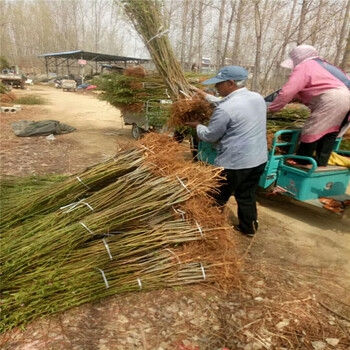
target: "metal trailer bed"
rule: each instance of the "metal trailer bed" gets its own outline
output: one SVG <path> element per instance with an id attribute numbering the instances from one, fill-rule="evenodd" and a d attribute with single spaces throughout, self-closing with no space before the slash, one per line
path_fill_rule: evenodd
<path id="1" fill-rule="evenodd" d="M 318 198 L 326 197 L 342 201 L 350 199 L 350 195 L 346 193 L 350 180 L 350 169 L 343 166 L 337 166 L 317 167 L 316 161 L 310 157 L 299 156 L 294 154 L 296 150 L 301 130 L 282 130 L 275 133 L 271 148 L 268 154 L 268 160 L 263 174 L 260 179 L 259 186 L 264 189 L 273 186 L 277 189 L 279 193 L 315 206 L 323 207 Z M 214 145 L 199 140 L 197 156 L 199 160 L 212 164 L 216 156 L 216 150 Z M 349 157 L 350 151 L 343 151 L 339 149 L 342 138 L 338 138 L 333 152 Z M 305 159 L 312 165 L 308 167 L 296 164 L 291 164 L 288 160 Z"/>
<path id="2" fill-rule="evenodd" d="M 163 107 L 172 103 L 172 100 L 167 100 L 151 99 L 146 102 L 142 112 L 134 112 L 124 111 L 122 115 L 125 125 L 132 125 L 131 134 L 134 139 L 139 139 L 143 133 L 151 131 L 163 132 L 166 129 L 164 117 L 161 111 Z"/>

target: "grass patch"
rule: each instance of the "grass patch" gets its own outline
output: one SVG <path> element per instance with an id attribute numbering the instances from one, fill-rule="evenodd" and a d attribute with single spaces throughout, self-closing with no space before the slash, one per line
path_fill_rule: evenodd
<path id="1" fill-rule="evenodd" d="M 46 100 L 43 98 L 39 96 L 33 95 L 27 95 L 29 96 L 22 97 L 15 100 L 15 102 L 19 104 L 30 105 L 41 105 L 46 104 Z"/>
<path id="2" fill-rule="evenodd" d="M 7 93 L 9 91 L 7 87 L 1 82 L 0 83 L 0 93 L 3 94 Z"/>
<path id="3" fill-rule="evenodd" d="M 341 142 L 339 149 L 342 150 L 350 151 L 350 139 L 343 139 Z"/>

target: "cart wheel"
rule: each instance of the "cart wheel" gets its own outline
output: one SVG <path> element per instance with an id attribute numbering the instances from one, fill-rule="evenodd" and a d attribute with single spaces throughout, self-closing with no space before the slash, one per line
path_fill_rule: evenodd
<path id="1" fill-rule="evenodd" d="M 11 91 L 13 87 L 12 86 L 11 84 L 3 83 L 8 91 L 9 93 Z"/>
<path id="2" fill-rule="evenodd" d="M 143 130 L 134 123 L 132 126 L 132 128 L 131 133 L 133 138 L 137 140 L 142 136 Z"/>

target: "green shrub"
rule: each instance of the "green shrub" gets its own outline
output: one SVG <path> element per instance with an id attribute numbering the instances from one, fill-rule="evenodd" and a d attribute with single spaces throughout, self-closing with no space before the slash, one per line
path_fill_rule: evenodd
<path id="1" fill-rule="evenodd" d="M 4 94 L 8 92 L 8 88 L 2 83 L 0 81 L 0 93 L 3 94 Z"/>
<path id="2" fill-rule="evenodd" d="M 338 149 L 343 150 L 350 151 L 350 139 L 343 139 L 340 145 L 340 148 Z"/>
<path id="3" fill-rule="evenodd" d="M 28 95 L 17 99 L 16 98 L 15 103 L 29 105 L 41 105 L 46 103 L 45 99 L 39 96 L 32 95 Z"/>
<path id="4" fill-rule="evenodd" d="M 10 65 L 6 57 L 2 56 L 0 56 L 0 67 L 1 71 L 2 69 L 10 67 Z"/>

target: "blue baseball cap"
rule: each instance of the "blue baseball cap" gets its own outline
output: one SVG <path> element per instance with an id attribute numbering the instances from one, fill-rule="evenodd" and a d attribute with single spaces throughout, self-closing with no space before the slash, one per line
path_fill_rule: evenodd
<path id="1" fill-rule="evenodd" d="M 248 72 L 245 68 L 238 66 L 225 66 L 219 70 L 216 76 L 207 80 L 203 81 L 202 84 L 207 85 L 209 85 L 219 83 L 225 81 L 232 80 L 236 81 L 245 80 L 248 78 Z"/>

